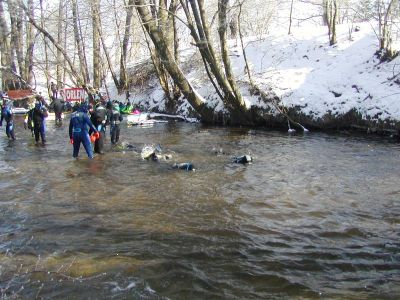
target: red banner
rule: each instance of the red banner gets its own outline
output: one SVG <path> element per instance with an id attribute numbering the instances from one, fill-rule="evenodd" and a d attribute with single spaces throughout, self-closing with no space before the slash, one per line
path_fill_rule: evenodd
<path id="1" fill-rule="evenodd" d="M 65 101 L 73 102 L 76 101 L 81 101 L 85 100 L 86 96 L 86 93 L 84 89 L 82 88 L 68 88 L 64 89 L 64 97 Z"/>
<path id="2" fill-rule="evenodd" d="M 8 90 L 7 93 L 10 99 L 13 100 L 18 100 L 25 99 L 31 97 L 35 96 L 34 95 L 31 90 Z"/>

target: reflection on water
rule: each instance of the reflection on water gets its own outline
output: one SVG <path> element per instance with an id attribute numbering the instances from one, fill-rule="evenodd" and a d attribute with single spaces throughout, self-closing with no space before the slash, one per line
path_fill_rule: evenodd
<path id="1" fill-rule="evenodd" d="M 89 298 L 212 299 L 331 298 L 343 299 L 395 298 L 400 295 L 400 228 L 399 145 L 364 138 L 319 134 L 296 135 L 258 130 L 206 127 L 184 123 L 159 124 L 151 128 L 122 127 L 122 142 L 133 145 L 133 149 L 112 149 L 107 139 L 107 153 L 90 161 L 82 148 L 79 161 L 73 159 L 66 126 L 57 129 L 50 120 L 48 128 L 48 146 L 35 146 L 29 133 L 17 124 L 17 142 L 8 142 L 3 131 L 0 138 L 0 284 L 3 291 L 0 298 L 14 293 L 22 298 Z M 142 161 L 139 150 L 145 145 L 158 143 L 171 155 L 171 159 L 158 162 Z M 230 162 L 233 155 L 250 154 L 255 159 L 252 165 L 238 165 Z M 187 172 L 170 168 L 174 162 L 193 162 L 197 172 Z"/>

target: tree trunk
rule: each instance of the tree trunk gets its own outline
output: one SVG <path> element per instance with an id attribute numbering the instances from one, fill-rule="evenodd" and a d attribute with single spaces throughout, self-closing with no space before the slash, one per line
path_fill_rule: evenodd
<path id="1" fill-rule="evenodd" d="M 79 14 L 79 10 L 77 10 L 77 22 L 79 33 L 80 39 L 81 37 L 81 42 L 83 57 L 84 68 L 86 76 L 86 82 L 89 83 L 91 82 L 89 70 L 86 55 L 86 47 L 84 35 L 82 34 L 82 30 L 81 19 Z"/>
<path id="2" fill-rule="evenodd" d="M 4 0 L 0 0 L 0 41 L 1 61 L 1 65 L 5 67 L 11 67 L 10 45 L 10 41 L 8 37 L 10 33 L 9 30 L 5 16 L 3 2 L 4 4 Z M 2 85 L 3 89 L 7 89 L 9 78 L 8 74 L 5 70 L 3 73 L 2 71 Z"/>
<path id="3" fill-rule="evenodd" d="M 171 105 L 170 101 L 171 101 L 169 88 L 168 81 L 168 75 L 164 69 L 164 67 L 161 62 L 159 57 L 158 56 L 154 51 L 147 36 L 147 32 L 143 24 L 142 23 L 142 27 L 145 38 L 153 65 L 158 79 L 161 87 L 167 100 L 167 105 L 166 103 L 167 110 L 169 110 Z"/>
<path id="4" fill-rule="evenodd" d="M 93 87 L 96 89 L 100 88 L 101 84 L 101 67 L 100 44 L 100 23 L 99 19 L 100 5 L 99 0 L 92 0 L 91 3 L 92 7 L 93 37 Z"/>
<path id="5" fill-rule="evenodd" d="M 254 86 L 254 82 L 252 78 L 251 72 L 248 61 L 246 51 L 245 53 L 245 48 L 244 44 L 242 31 L 241 28 L 241 19 L 242 7 L 243 3 L 242 3 L 240 4 L 239 5 L 238 23 L 238 27 L 239 35 L 241 43 L 242 51 L 245 63 L 245 69 L 249 78 L 250 85 Z"/>
<path id="6" fill-rule="evenodd" d="M 393 6 L 396 1 L 397 0 L 391 0 L 388 5 L 384 12 L 383 20 L 382 20 L 380 44 L 380 49 L 385 51 L 385 55 L 389 58 L 391 58 L 394 56 L 394 52 L 392 48 L 391 36 L 390 31 L 391 23 L 389 22 L 392 15 Z"/>
<path id="7" fill-rule="evenodd" d="M 19 27 L 18 23 L 22 22 L 18 20 L 20 16 L 18 7 L 14 0 L 8 0 L 8 7 L 10 19 L 11 36 L 10 51 L 11 67 L 15 72 L 18 69 L 19 74 L 25 79 L 24 74 L 25 76 L 25 62 L 23 56 L 23 51 L 22 40 L 23 30 L 19 31 Z M 18 68 L 15 63 L 15 57 L 17 58 Z"/>
<path id="8" fill-rule="evenodd" d="M 338 15 L 338 7 L 337 0 L 324 0 L 323 6 L 324 8 L 324 18 L 326 21 L 328 27 L 328 31 L 329 41 L 330 45 L 333 45 L 337 43 L 336 30 L 336 26 Z"/>
<path id="9" fill-rule="evenodd" d="M 124 37 L 123 38 L 121 55 L 120 60 L 120 78 L 119 82 L 118 91 L 119 93 L 123 91 L 125 89 L 127 89 L 127 72 L 126 67 L 128 48 L 130 36 L 132 20 L 133 16 L 133 10 L 134 0 L 129 0 L 128 5 L 126 9 L 126 14 L 127 12 L 125 23 Z"/>
<path id="10" fill-rule="evenodd" d="M 333 12 L 331 13 L 333 13 L 331 25 L 332 30 L 331 31 L 331 38 L 330 45 L 335 45 L 337 42 L 336 26 L 338 17 L 338 7 L 337 0 L 333 0 L 332 2 L 333 8 L 332 7 Z"/>
<path id="11" fill-rule="evenodd" d="M 172 18 L 173 36 L 173 40 L 174 50 L 173 48 L 174 54 L 174 58 L 177 65 L 179 65 L 180 61 L 179 52 L 179 41 L 177 27 L 176 19 L 175 15 L 177 11 L 178 7 L 178 0 L 172 0 L 170 6 L 170 17 Z M 181 95 L 178 85 L 174 84 L 173 89 L 173 98 L 178 100 Z"/>
<path id="12" fill-rule="evenodd" d="M 227 19 L 227 9 L 229 4 L 229 0 L 218 0 L 218 6 L 219 26 L 218 30 L 220 38 L 221 50 L 222 59 L 224 64 L 226 77 L 234 94 L 234 99 L 231 99 L 238 103 L 238 110 L 245 112 L 247 109 L 243 100 L 240 92 L 237 86 L 232 69 L 231 61 L 229 57 L 229 52 L 227 42 L 227 30 L 228 26 Z"/>
<path id="13" fill-rule="evenodd" d="M 64 58 L 68 64 L 70 68 L 71 75 L 76 78 L 78 85 L 83 85 L 81 86 L 86 87 L 85 82 L 80 74 L 81 73 L 76 70 L 74 65 L 72 61 L 69 57 L 67 53 L 61 45 L 57 43 L 57 42 L 52 35 L 38 24 L 36 22 L 27 7 L 22 3 L 21 4 L 21 5 L 25 12 L 28 17 L 30 23 L 48 39 L 56 48 L 58 50 L 63 54 Z"/>
<path id="14" fill-rule="evenodd" d="M 27 48 L 25 58 L 25 71 L 24 76 L 22 76 L 29 85 L 31 85 L 33 78 L 33 55 L 35 40 L 35 38 L 32 24 L 27 24 L 26 35 L 26 42 Z M 28 6 L 29 14 L 31 18 L 34 18 L 34 7 L 33 0 L 28 0 Z"/>
<path id="15" fill-rule="evenodd" d="M 288 35 L 292 34 L 291 33 L 292 19 L 293 12 L 293 8 L 294 0 L 291 0 L 290 12 L 289 19 L 289 24 Z"/>
<path id="16" fill-rule="evenodd" d="M 205 14 L 204 1 L 202 0 L 194 1 L 196 0 L 189 0 L 196 23 L 198 34 L 193 30 L 190 31 L 198 46 L 201 54 L 205 61 L 207 61 L 211 71 L 224 95 L 223 100 L 225 107 L 232 115 L 236 115 L 236 117 L 243 118 L 236 114 L 240 111 L 245 111 L 245 107 L 243 105 L 242 99 L 238 99 L 222 69 L 216 55 L 213 47 L 209 28 L 207 23 Z M 186 15 L 189 23 L 191 22 L 189 11 L 184 0 L 180 0 L 181 4 L 184 9 Z"/>
<path id="17" fill-rule="evenodd" d="M 174 60 L 173 56 L 170 52 L 166 43 L 159 29 L 154 20 L 153 20 L 144 0 L 135 0 L 136 9 L 140 17 L 142 22 L 146 29 L 156 48 L 157 53 L 161 58 L 166 68 L 174 81 L 178 86 L 196 112 L 200 115 L 203 121 L 208 122 L 213 122 L 213 111 L 193 88 L 180 69 Z"/>
<path id="18" fill-rule="evenodd" d="M 80 77 L 84 80 L 83 84 L 87 85 L 88 79 L 87 81 L 88 76 L 83 52 L 81 44 L 81 37 L 79 31 L 78 25 L 77 8 L 77 2 L 76 0 L 72 0 L 72 6 L 73 22 L 74 32 L 75 42 L 78 54 L 78 56 L 80 64 L 80 73 L 83 75 L 78 77 Z"/>
<path id="19" fill-rule="evenodd" d="M 174 53 L 173 40 L 174 42 L 173 34 L 171 18 L 170 17 L 166 6 L 167 4 L 165 0 L 159 0 L 158 11 L 158 26 L 162 33 L 167 46 L 170 53 Z M 168 112 L 172 112 L 174 107 L 174 102 L 173 91 L 170 85 L 168 72 L 165 67 L 161 60 L 156 56 L 154 56 L 153 60 L 157 66 L 161 84 L 163 88 L 166 98 L 166 107 Z"/>
<path id="20" fill-rule="evenodd" d="M 94 24 L 94 28 L 97 32 L 97 34 L 101 42 L 104 54 L 105 54 L 108 66 L 112 76 L 115 85 L 119 90 L 119 80 L 116 75 L 116 73 L 114 70 L 112 62 L 107 48 L 104 39 L 101 28 L 101 19 L 100 21 L 98 10 L 97 13 L 92 14 L 97 17 L 94 18 L 98 18 Z M 99 70 L 100 74 L 98 75 L 101 76 L 101 70 L 100 65 L 99 64 Z M 100 81 L 99 85 L 100 87 L 101 81 L 101 77 L 100 77 Z"/>
<path id="21" fill-rule="evenodd" d="M 61 45 L 63 40 L 63 30 L 65 30 L 63 26 L 63 22 L 62 21 L 64 17 L 64 13 L 63 2 L 62 0 L 59 0 L 58 14 L 57 35 L 57 43 Z M 60 88 L 61 86 L 61 82 L 64 82 L 62 74 L 64 64 L 62 58 L 62 53 L 57 48 L 56 57 L 56 77 L 57 87 Z"/>
<path id="22" fill-rule="evenodd" d="M 45 50 L 45 70 L 46 84 L 49 97 L 50 96 L 52 96 L 52 94 L 50 86 L 50 76 L 49 72 L 48 53 L 48 43 L 45 37 L 43 37 Z M 44 19 L 43 4 L 43 0 L 40 0 L 41 18 L 41 27 L 44 28 L 45 28 Z"/>

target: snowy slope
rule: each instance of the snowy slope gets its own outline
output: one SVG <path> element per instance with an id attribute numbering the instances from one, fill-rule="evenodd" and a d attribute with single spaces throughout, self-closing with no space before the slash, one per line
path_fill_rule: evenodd
<path id="1" fill-rule="evenodd" d="M 329 113 L 333 115 L 341 115 L 352 109 L 359 111 L 364 118 L 400 120 L 400 89 L 399 85 L 387 79 L 400 72 L 400 62 L 399 58 L 387 63 L 380 63 L 374 54 L 378 48 L 378 41 L 370 24 L 357 24 L 360 30 L 352 33 L 352 39 L 349 38 L 349 25 L 339 25 L 338 30 L 338 44 L 334 46 L 329 46 L 328 41 L 327 28 L 314 26 L 294 28 L 291 35 L 284 34 L 270 35 L 261 40 L 245 39 L 245 47 L 254 79 L 260 86 L 271 87 L 282 99 L 282 103 L 286 106 L 300 106 L 303 112 L 310 115 L 316 119 Z M 210 105 L 218 110 L 223 107 L 217 98 L 211 84 L 207 82 L 203 68 L 191 69 L 187 75 L 192 84 L 203 97 L 208 100 Z M 158 84 L 154 83 L 156 87 L 145 92 L 134 95 L 133 99 L 135 103 L 144 105 L 150 109 L 164 109 L 163 96 Z M 235 75 L 238 80 L 247 80 L 244 71 L 244 61 L 240 46 L 235 46 L 235 42 L 231 41 L 231 58 L 233 63 Z M 248 91 L 242 90 L 243 94 L 248 105 L 260 105 L 255 97 L 250 97 Z M 181 109 L 182 114 L 187 112 L 188 104 L 184 103 Z"/>
<path id="2" fill-rule="evenodd" d="M 337 46 L 328 46 L 326 27 L 314 28 L 304 28 L 290 36 L 283 36 L 271 38 L 250 46 L 248 51 L 256 74 L 257 81 L 266 85 L 271 85 L 276 93 L 282 97 L 283 103 L 287 106 L 302 106 L 305 113 L 320 117 L 329 112 L 333 114 L 343 114 L 354 108 L 362 114 L 364 118 L 368 116 L 374 119 L 378 116 L 382 119 L 390 118 L 400 120 L 399 86 L 388 79 L 395 73 L 400 72 L 399 59 L 386 63 L 380 64 L 374 54 L 378 46 L 377 38 L 369 24 L 359 24 L 360 31 L 352 33 L 352 40 L 349 40 L 348 25 L 339 26 L 338 42 Z M 239 59 L 236 64 L 240 64 Z"/>

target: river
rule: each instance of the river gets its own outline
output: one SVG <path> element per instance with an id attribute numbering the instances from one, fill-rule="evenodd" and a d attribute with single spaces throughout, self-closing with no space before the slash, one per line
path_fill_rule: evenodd
<path id="1" fill-rule="evenodd" d="M 12 296 L 25 299 L 271 299 L 398 299 L 400 295 L 400 145 L 389 140 L 367 136 L 322 133 L 290 134 L 283 132 L 238 128 L 207 127 L 199 124 L 176 123 L 158 124 L 152 127 L 129 127 L 122 123 L 121 142 L 132 145 L 133 149 L 112 148 L 107 133 L 106 154 L 89 161 L 83 149 L 78 160 L 72 159 L 72 147 L 69 143 L 67 124 L 60 128 L 55 127 L 53 121 L 48 120 L 48 145 L 35 146 L 29 131 L 23 131 L 22 120 L 17 119 L 17 141 L 8 142 L 2 126 L 0 140 L 0 299 Z M 160 144 L 164 154 L 171 154 L 171 158 L 153 162 L 142 160 L 139 152 L 145 144 Z M 232 155 L 250 154 L 254 160 L 253 164 L 244 165 L 231 163 Z M 195 172 L 171 169 L 172 163 L 190 161 L 195 165 Z"/>

